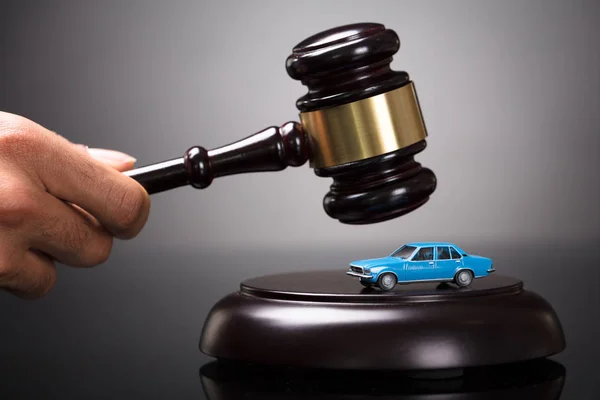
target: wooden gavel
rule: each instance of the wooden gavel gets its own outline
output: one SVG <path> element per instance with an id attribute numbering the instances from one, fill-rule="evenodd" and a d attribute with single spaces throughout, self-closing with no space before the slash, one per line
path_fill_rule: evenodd
<path id="1" fill-rule="evenodd" d="M 289 166 L 302 166 L 307 160 L 317 176 L 333 178 L 333 182 L 322 203 L 328 215 L 346 224 L 369 224 L 387 220 L 406 214 L 425 204 L 437 186 L 434 173 L 414 160 L 414 155 L 425 149 L 427 133 L 414 85 L 407 73 L 390 70 L 391 57 L 399 50 L 400 42 L 396 33 L 380 24 L 362 23 L 337 27 L 312 36 L 298 44 L 287 59 L 286 66 L 288 74 L 308 87 L 309 91 L 296 102 L 301 122 L 289 122 L 280 127 L 270 127 L 239 141 L 211 150 L 196 146 L 189 148 L 182 157 L 131 170 L 125 173 L 139 182 L 150 194 L 188 185 L 201 189 L 209 186 L 214 178 L 244 173 L 282 170 Z"/>

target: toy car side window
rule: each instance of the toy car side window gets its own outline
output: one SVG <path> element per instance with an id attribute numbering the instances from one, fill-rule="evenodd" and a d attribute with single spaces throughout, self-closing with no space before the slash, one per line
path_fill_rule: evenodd
<path id="1" fill-rule="evenodd" d="M 391 255 L 394 257 L 405 259 L 409 258 L 416 248 L 417 247 L 409 246 L 405 246 L 407 245 L 403 246 L 394 253 Z"/>
<path id="2" fill-rule="evenodd" d="M 451 247 L 450 249 L 451 251 L 452 259 L 460 259 L 461 257 L 461 256 L 455 248 Z"/>
<path id="3" fill-rule="evenodd" d="M 422 247 L 415 255 L 412 261 L 420 261 L 433 260 L 433 247 Z"/>
<path id="4" fill-rule="evenodd" d="M 446 260 L 451 259 L 449 248 L 446 246 L 438 246 L 437 249 L 437 260 Z"/>

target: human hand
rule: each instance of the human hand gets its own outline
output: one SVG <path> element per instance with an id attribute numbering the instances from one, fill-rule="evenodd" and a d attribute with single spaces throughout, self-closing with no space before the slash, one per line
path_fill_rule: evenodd
<path id="1" fill-rule="evenodd" d="M 148 194 L 140 184 L 120 172 L 131 169 L 136 159 L 122 153 L 79 146 L 27 119 L 11 114 L 0 112 L 0 287 L 23 298 L 38 298 L 44 296 L 53 286 L 56 280 L 55 262 L 76 267 L 90 267 L 106 262 L 112 248 L 113 238 L 128 239 L 135 237 L 145 225 L 149 213 L 150 203 Z"/>

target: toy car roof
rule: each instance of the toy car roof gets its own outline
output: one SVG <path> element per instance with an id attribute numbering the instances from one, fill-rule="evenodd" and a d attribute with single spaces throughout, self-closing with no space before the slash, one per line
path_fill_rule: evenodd
<path id="1" fill-rule="evenodd" d="M 453 246 L 458 252 L 462 254 L 466 254 L 466 253 L 463 249 L 456 245 L 452 243 L 446 242 L 411 242 L 404 245 L 408 246 L 419 247 L 440 246 Z"/>
<path id="2" fill-rule="evenodd" d="M 404 245 L 417 247 L 430 246 L 450 246 L 459 247 L 455 245 L 455 244 L 447 242 L 409 242 L 411 243 L 407 243 Z"/>

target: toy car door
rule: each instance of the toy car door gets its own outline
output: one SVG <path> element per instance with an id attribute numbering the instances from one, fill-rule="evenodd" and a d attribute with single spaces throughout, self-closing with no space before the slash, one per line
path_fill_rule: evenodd
<path id="1" fill-rule="evenodd" d="M 429 246 L 427 247 L 421 247 L 414 255 L 411 260 L 407 262 L 406 271 L 406 281 L 419 281 L 435 279 L 434 274 L 434 268 L 435 264 L 434 257 L 434 246 Z"/>
<path id="2" fill-rule="evenodd" d="M 451 257 L 451 251 L 449 246 L 437 246 L 436 249 L 435 270 L 435 274 L 438 279 L 453 279 L 457 264 Z"/>

